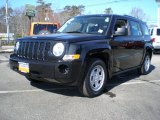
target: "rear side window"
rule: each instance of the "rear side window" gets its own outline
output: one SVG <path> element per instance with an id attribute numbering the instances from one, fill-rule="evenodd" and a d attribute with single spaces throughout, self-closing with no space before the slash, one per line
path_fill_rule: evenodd
<path id="1" fill-rule="evenodd" d="M 153 29 L 150 29 L 150 35 L 153 35 Z"/>
<path id="2" fill-rule="evenodd" d="M 131 31 L 131 35 L 136 36 L 141 36 L 142 34 L 140 27 L 141 26 L 137 23 L 139 22 L 131 21 L 130 20 Z"/>
<path id="3" fill-rule="evenodd" d="M 160 33 L 160 29 L 157 29 L 157 34 L 159 37 Z"/>
<path id="4" fill-rule="evenodd" d="M 143 24 L 142 25 L 142 30 L 144 35 L 150 35 L 147 25 Z"/>

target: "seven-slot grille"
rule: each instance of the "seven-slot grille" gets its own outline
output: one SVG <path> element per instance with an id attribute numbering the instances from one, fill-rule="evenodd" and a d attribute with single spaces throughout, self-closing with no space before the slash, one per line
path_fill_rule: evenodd
<path id="1" fill-rule="evenodd" d="M 47 41 L 43 42 L 45 41 L 20 41 L 20 45 L 18 51 L 17 50 L 17 55 L 22 58 L 37 60 L 47 60 L 48 56 L 48 52 L 49 52 L 51 47 L 51 43 Z"/>

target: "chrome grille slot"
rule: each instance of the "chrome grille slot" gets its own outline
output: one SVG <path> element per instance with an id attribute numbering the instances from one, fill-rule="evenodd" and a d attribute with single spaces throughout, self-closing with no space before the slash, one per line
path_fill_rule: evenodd
<path id="1" fill-rule="evenodd" d="M 44 55 L 44 57 L 47 61 L 48 59 L 48 51 L 50 51 L 51 45 L 48 41 L 45 45 L 44 54 L 43 52 Z"/>
<path id="2" fill-rule="evenodd" d="M 25 45 L 24 58 L 27 58 L 28 49 L 29 47 L 29 42 L 26 42 Z"/>
<path id="3" fill-rule="evenodd" d="M 35 44 L 32 42 L 30 42 L 28 52 L 28 58 L 31 59 L 32 59 L 33 46 Z"/>
<path id="4" fill-rule="evenodd" d="M 41 57 L 43 56 L 44 44 L 42 41 L 39 45 L 39 50 L 38 59 L 40 60 L 44 59 Z"/>
<path id="5" fill-rule="evenodd" d="M 33 59 L 37 59 L 37 53 L 38 55 L 37 51 L 38 47 L 38 42 L 35 42 L 34 53 L 33 51 L 34 55 Z"/>

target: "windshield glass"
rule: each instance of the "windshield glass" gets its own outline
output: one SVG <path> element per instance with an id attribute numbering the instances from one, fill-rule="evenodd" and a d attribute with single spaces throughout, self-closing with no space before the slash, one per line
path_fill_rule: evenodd
<path id="1" fill-rule="evenodd" d="M 69 20 L 58 30 L 58 32 L 67 33 L 77 33 L 92 34 L 105 34 L 108 28 L 109 23 L 110 21 L 110 17 L 104 16 L 95 16 L 97 17 L 93 16 L 95 17 L 89 16 L 85 17 L 76 17 Z"/>

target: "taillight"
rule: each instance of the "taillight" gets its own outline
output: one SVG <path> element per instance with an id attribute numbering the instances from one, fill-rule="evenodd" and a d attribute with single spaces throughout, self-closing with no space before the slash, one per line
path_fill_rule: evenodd
<path id="1" fill-rule="evenodd" d="M 155 42 L 155 38 L 152 38 L 152 42 Z"/>

